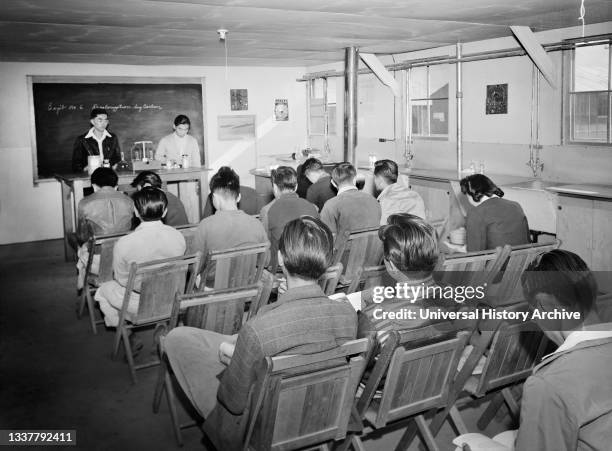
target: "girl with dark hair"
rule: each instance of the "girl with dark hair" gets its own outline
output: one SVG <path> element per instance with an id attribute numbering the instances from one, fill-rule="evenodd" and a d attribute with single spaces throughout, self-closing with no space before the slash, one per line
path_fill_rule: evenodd
<path id="1" fill-rule="evenodd" d="M 192 136 L 188 134 L 191 126 L 189 118 L 184 115 L 179 115 L 174 119 L 173 126 L 174 132 L 162 138 L 159 142 L 157 149 L 155 159 L 166 163 L 173 159 L 175 164 L 180 164 L 184 156 L 186 156 L 190 167 L 201 167 L 200 149 L 197 140 Z"/>
<path id="2" fill-rule="evenodd" d="M 473 208 L 468 211 L 466 219 L 467 241 L 467 252 L 491 249 L 508 244 L 513 246 L 530 243 L 528 222 L 521 205 L 516 202 L 503 199 L 504 193 L 491 179 L 481 174 L 473 174 L 460 181 L 461 190 L 467 197 Z"/>

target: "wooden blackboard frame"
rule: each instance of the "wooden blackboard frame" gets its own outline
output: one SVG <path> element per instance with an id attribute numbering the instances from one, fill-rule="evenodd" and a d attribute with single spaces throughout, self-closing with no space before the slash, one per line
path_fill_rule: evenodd
<path id="1" fill-rule="evenodd" d="M 206 125 L 206 81 L 205 77 L 161 77 L 139 76 L 66 76 L 26 75 L 29 104 L 31 152 L 32 156 L 32 167 L 33 185 L 35 186 L 40 182 L 56 182 L 55 178 L 51 177 L 40 178 L 38 174 L 38 158 L 35 113 L 35 109 L 33 85 L 36 83 L 61 83 L 66 84 L 73 83 L 78 84 L 97 83 L 120 84 L 198 84 L 201 86 L 202 104 L 202 128 L 203 132 L 202 139 L 203 147 L 204 165 L 208 164 L 208 129 Z"/>

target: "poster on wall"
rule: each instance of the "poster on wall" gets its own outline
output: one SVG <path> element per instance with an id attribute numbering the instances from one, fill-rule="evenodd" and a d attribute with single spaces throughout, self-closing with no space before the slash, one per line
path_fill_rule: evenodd
<path id="1" fill-rule="evenodd" d="M 244 110 L 248 110 L 248 89 L 230 89 L 230 100 L 231 110 L 234 111 Z"/>
<path id="2" fill-rule="evenodd" d="M 504 84 L 487 85 L 486 105 L 486 114 L 507 114 L 508 106 L 508 83 Z"/>
<path id="3" fill-rule="evenodd" d="M 276 121 L 289 121 L 288 104 L 288 99 L 276 99 L 274 107 L 274 116 Z"/>
<path id="4" fill-rule="evenodd" d="M 221 115 L 217 117 L 218 129 L 218 140 L 223 141 L 248 139 L 256 137 L 255 120 L 255 115 Z"/>

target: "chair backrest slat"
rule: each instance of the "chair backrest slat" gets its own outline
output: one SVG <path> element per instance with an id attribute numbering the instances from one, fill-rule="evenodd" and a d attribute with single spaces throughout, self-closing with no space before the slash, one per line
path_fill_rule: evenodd
<path id="1" fill-rule="evenodd" d="M 335 247 L 334 263 L 342 263 L 344 267 L 344 272 L 342 279 L 344 283 L 350 283 L 356 276 L 360 269 L 364 267 L 370 267 L 380 265 L 383 258 L 383 245 L 378 235 L 378 227 L 373 227 L 352 232 L 346 231 L 338 235 L 336 239 Z"/>
<path id="2" fill-rule="evenodd" d="M 254 392 L 254 415 L 251 416 L 244 449 L 267 450 L 278 450 L 299 449 L 339 439 L 345 438 L 351 410 L 359 380 L 365 368 L 364 356 L 371 346 L 371 339 L 361 339 L 346 343 L 331 351 L 310 355 L 281 356 L 266 359 L 267 367 L 261 383 Z"/>
<path id="3" fill-rule="evenodd" d="M 327 268 L 326 272 L 320 277 L 318 281 L 319 285 L 323 291 L 327 296 L 334 294 L 340 278 L 342 274 L 343 268 L 342 263 L 337 263 Z"/>
<path id="4" fill-rule="evenodd" d="M 503 323 L 496 332 L 490 347 L 482 373 L 479 377 L 475 395 L 482 396 L 492 390 L 524 380 L 532 373 L 533 368 L 541 359 L 549 343 L 548 339 L 534 322 L 521 322 L 513 324 Z"/>
<path id="5" fill-rule="evenodd" d="M 247 286 L 256 283 L 260 280 L 268 254 L 270 245 L 266 242 L 261 244 L 251 245 L 210 252 L 207 257 L 202 277 L 201 288 L 205 285 L 210 273 L 214 270 L 214 289 L 221 289 Z"/>
<path id="6" fill-rule="evenodd" d="M 193 279 L 200 260 L 200 252 L 194 255 L 190 255 L 158 260 L 139 264 L 132 263 L 126 289 L 126 295 L 124 299 L 128 299 L 134 289 L 140 290 L 140 298 L 137 313 L 130 317 L 130 321 L 136 325 L 157 321 L 166 318 L 170 318 L 173 302 L 177 294 L 182 294 L 193 287 Z M 123 305 L 122 316 L 127 309 L 127 305 Z"/>

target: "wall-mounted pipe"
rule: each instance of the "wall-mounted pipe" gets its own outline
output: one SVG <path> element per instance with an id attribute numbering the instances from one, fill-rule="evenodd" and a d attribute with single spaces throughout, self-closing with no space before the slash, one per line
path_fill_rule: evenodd
<path id="1" fill-rule="evenodd" d="M 357 47 L 348 47 L 345 49 L 344 94 L 344 160 L 356 165 L 357 127 L 357 106 L 358 96 L 357 87 L 358 65 L 359 57 Z"/>
<path id="2" fill-rule="evenodd" d="M 612 40 L 612 34 L 606 34 L 583 38 L 579 40 L 572 39 L 543 45 L 544 50 L 548 52 L 574 49 L 578 45 L 583 46 L 598 45 L 608 40 Z M 423 58 L 406 61 L 384 66 L 387 70 L 392 71 L 404 70 L 413 67 L 429 66 L 440 64 L 456 64 L 456 57 L 450 56 L 435 56 L 433 57 Z M 464 55 L 462 57 L 462 62 L 467 62 L 528 55 L 521 47 L 508 49 L 480 52 Z M 344 71 L 336 71 L 330 70 L 306 74 L 301 78 L 296 80 L 302 82 L 316 78 L 327 77 L 340 77 L 344 76 Z M 367 68 L 363 68 L 358 70 L 358 74 L 367 74 L 373 72 Z"/>
<path id="3" fill-rule="evenodd" d="M 462 134 L 462 101 L 463 97 L 462 86 L 462 60 L 461 56 L 462 50 L 462 44 L 458 43 L 456 45 L 456 140 L 457 176 L 460 181 L 462 177 L 463 161 Z"/>

